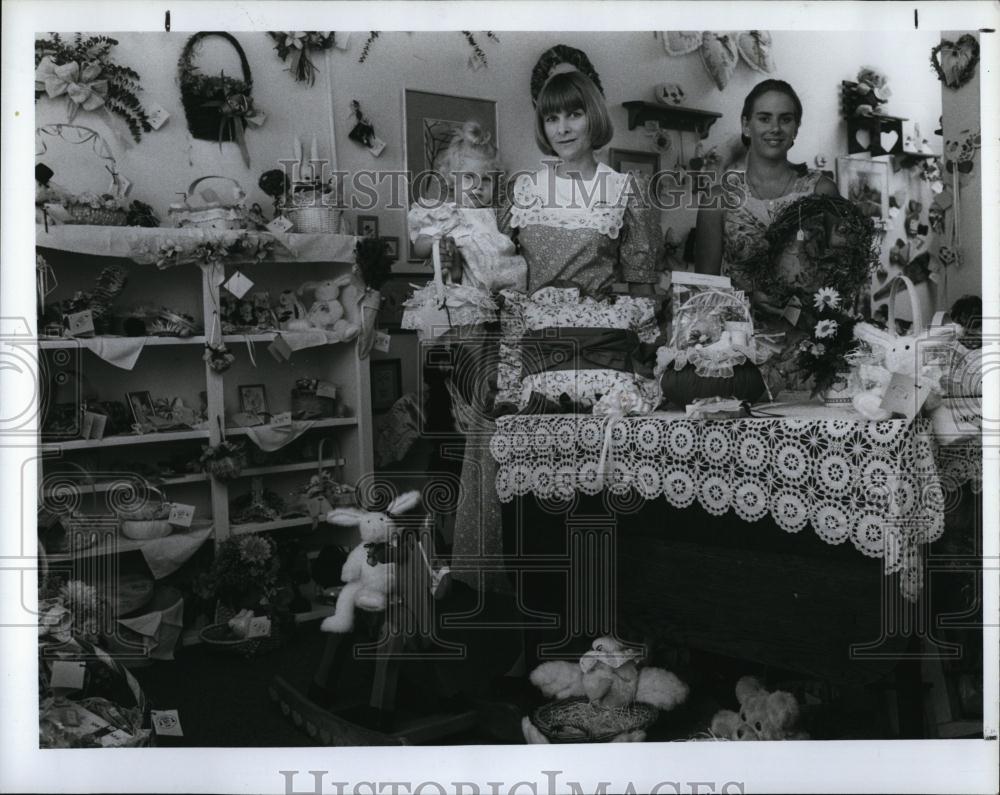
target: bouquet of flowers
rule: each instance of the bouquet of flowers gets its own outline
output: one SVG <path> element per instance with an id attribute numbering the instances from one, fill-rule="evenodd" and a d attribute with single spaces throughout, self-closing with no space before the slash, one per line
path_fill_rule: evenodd
<path id="1" fill-rule="evenodd" d="M 280 566 L 276 543 L 269 536 L 261 534 L 247 534 L 228 537 L 218 548 L 211 568 L 201 587 L 205 591 L 218 597 L 223 604 L 235 610 L 242 608 L 254 608 L 262 604 L 273 604 L 278 591 L 278 577 Z"/>
<path id="2" fill-rule="evenodd" d="M 246 464 L 246 457 L 242 446 L 228 441 L 222 441 L 218 445 L 205 447 L 199 459 L 203 471 L 223 481 L 227 481 L 237 478 Z"/>
<path id="3" fill-rule="evenodd" d="M 282 60 L 289 62 L 289 70 L 297 82 L 307 82 L 311 87 L 315 81 L 316 66 L 310 59 L 311 54 L 332 48 L 335 43 L 335 33 L 314 31 L 284 31 L 282 32 L 269 32 L 269 35 L 276 43 L 274 48 Z"/>
<path id="4" fill-rule="evenodd" d="M 849 368 L 849 356 L 855 349 L 854 327 L 862 318 L 841 307 L 841 296 L 835 288 L 823 287 L 813 295 L 813 306 L 816 310 L 811 335 L 800 342 L 797 365 L 809 374 L 813 381 L 812 395 L 816 395 L 832 386 L 840 374 Z"/>

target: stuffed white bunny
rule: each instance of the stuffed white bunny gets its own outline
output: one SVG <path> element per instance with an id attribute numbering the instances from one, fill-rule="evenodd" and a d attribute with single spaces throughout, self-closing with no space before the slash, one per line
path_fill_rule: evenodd
<path id="1" fill-rule="evenodd" d="M 323 632 L 346 633 L 353 629 L 355 606 L 368 611 L 380 611 L 386 608 L 388 596 L 395 588 L 396 564 L 391 555 L 395 518 L 420 504 L 420 492 L 410 491 L 399 496 L 390 504 L 385 512 L 369 512 L 353 508 L 341 508 L 331 511 L 326 518 L 330 524 L 342 526 L 358 526 L 362 542 L 352 550 L 342 569 L 341 579 L 346 583 L 337 600 L 335 613 L 324 620 L 320 627 Z"/>

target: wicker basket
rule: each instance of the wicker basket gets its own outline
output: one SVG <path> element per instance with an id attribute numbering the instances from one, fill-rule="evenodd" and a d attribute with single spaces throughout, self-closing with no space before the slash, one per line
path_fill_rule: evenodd
<path id="1" fill-rule="evenodd" d="M 70 204 L 64 206 L 72 220 L 65 223 L 74 225 L 127 226 L 127 212 L 123 209 L 94 208 L 84 204 Z"/>
<path id="2" fill-rule="evenodd" d="M 227 177 L 213 176 L 204 176 L 195 180 L 188 186 L 183 203 L 170 205 L 168 213 L 175 226 L 219 230 L 231 230 L 245 228 L 247 213 L 243 202 L 246 194 L 238 180 Z M 212 202 L 200 207 L 192 207 L 187 200 L 195 194 L 196 189 L 201 182 L 217 179 L 235 184 L 234 200 L 230 202 Z"/>
<path id="3" fill-rule="evenodd" d="M 243 638 L 236 636 L 228 624 L 229 619 L 237 614 L 230 609 L 219 604 L 216 610 L 216 622 L 205 627 L 199 633 L 200 640 L 215 651 L 250 659 L 281 647 L 283 643 L 283 635 L 280 623 L 275 617 L 271 616 L 271 634 L 265 637 Z"/>
<path id="4" fill-rule="evenodd" d="M 165 537 L 172 533 L 173 527 L 166 519 L 160 520 L 122 520 L 121 525 L 121 533 L 129 539 L 141 541 L 157 539 Z"/>
<path id="5" fill-rule="evenodd" d="M 535 710 L 531 720 L 541 733 L 552 743 L 608 742 L 623 733 L 645 730 L 655 722 L 658 716 L 658 709 L 650 704 L 635 702 L 622 709 L 609 709 L 592 706 L 586 698 L 570 698 L 544 705 Z"/>
<path id="6" fill-rule="evenodd" d="M 313 233 L 338 234 L 340 230 L 341 210 L 335 207 L 320 206 L 318 207 L 286 207 L 283 213 L 293 224 L 294 231 L 300 233 Z"/>

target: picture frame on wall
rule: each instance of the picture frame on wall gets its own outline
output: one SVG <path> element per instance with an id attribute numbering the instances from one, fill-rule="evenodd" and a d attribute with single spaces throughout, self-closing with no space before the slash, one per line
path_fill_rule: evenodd
<path id="1" fill-rule="evenodd" d="M 497 104 L 495 100 L 471 97 L 440 94 L 406 88 L 403 93 L 404 117 L 404 160 L 407 177 L 409 206 L 420 198 L 440 199 L 440 180 L 433 177 L 434 162 L 450 141 L 455 131 L 471 120 L 478 121 L 484 132 L 489 134 L 493 143 L 499 147 Z M 414 256 L 407 236 L 406 267 L 408 271 L 426 273 L 431 272 L 431 266 L 422 258 Z M 417 262 L 421 266 L 413 268 Z"/>
<path id="2" fill-rule="evenodd" d="M 367 238 L 379 238 L 379 220 L 377 216 L 371 215 L 357 215 L 357 227 L 356 232 L 357 236 Z"/>
<path id="3" fill-rule="evenodd" d="M 371 399 L 373 412 L 381 412 L 388 411 L 402 395 L 402 374 L 401 359 L 391 359 L 371 360 L 370 365 Z"/>
<path id="4" fill-rule="evenodd" d="M 659 170 L 660 157 L 658 152 L 651 152 L 610 148 L 608 153 L 610 167 L 617 172 L 625 174 L 635 174 L 648 180 L 652 180 L 655 175 Z"/>
<path id="5" fill-rule="evenodd" d="M 381 238 L 385 247 L 386 254 L 394 261 L 398 260 L 399 256 L 399 248 L 400 238 L 397 236 L 388 236 Z"/>
<path id="6" fill-rule="evenodd" d="M 846 156 L 837 158 L 837 184 L 840 195 L 850 200 L 866 215 L 883 227 L 887 224 L 889 216 L 889 163 L 882 160 Z"/>

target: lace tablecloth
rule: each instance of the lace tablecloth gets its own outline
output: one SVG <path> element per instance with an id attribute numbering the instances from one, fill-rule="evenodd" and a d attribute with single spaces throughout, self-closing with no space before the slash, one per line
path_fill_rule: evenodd
<path id="1" fill-rule="evenodd" d="M 591 496 L 605 489 L 621 493 L 633 489 L 647 501 L 662 497 L 678 508 L 697 503 L 710 514 L 721 515 L 731 510 L 748 522 L 770 515 L 786 532 L 799 532 L 808 526 L 829 545 L 849 542 L 866 556 L 883 559 L 886 572 L 901 572 L 901 590 L 912 599 L 922 588 L 920 545 L 939 539 L 943 531 L 945 499 L 929 423 L 898 420 L 871 423 L 850 412 L 807 403 L 780 408 L 782 416 L 708 422 L 688 420 L 680 411 L 633 417 L 577 415 L 507 416 L 498 420 L 490 449 L 499 466 L 496 483 L 500 501 L 531 493 L 542 499 L 567 499 L 578 491 Z"/>

